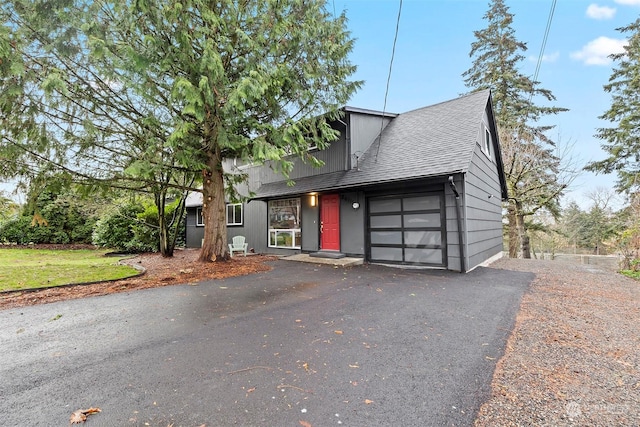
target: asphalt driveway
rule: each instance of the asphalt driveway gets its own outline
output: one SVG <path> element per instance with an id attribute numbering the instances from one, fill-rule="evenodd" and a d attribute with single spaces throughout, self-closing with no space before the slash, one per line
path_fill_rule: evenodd
<path id="1" fill-rule="evenodd" d="M 367 265 L 344 269 L 278 260 L 270 272 L 191 285 L 175 286 L 0 311 L 0 426 L 66 426 L 73 411 L 97 406 L 103 411 L 88 418 L 86 426 L 314 426 L 466 426 L 472 424 L 480 404 L 488 397 L 492 374 L 514 322 L 521 297 L 534 275 L 482 267 L 466 275 L 440 271 L 405 270 Z"/>

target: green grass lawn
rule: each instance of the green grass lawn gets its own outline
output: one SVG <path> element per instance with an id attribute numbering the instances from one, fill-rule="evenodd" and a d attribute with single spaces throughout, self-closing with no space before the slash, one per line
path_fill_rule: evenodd
<path id="1" fill-rule="evenodd" d="M 53 287 L 67 284 L 92 282 L 119 279 L 133 276 L 138 273 L 133 267 L 118 265 L 119 258 L 105 256 L 107 251 L 101 250 L 51 250 L 29 249 L 0 249 L 0 291 L 26 289 L 44 287 Z"/>

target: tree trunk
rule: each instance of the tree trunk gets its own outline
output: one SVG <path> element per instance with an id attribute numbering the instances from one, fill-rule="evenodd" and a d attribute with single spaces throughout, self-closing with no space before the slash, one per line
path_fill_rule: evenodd
<path id="1" fill-rule="evenodd" d="M 528 259 L 532 258 L 531 257 L 531 251 L 530 238 L 527 231 L 525 226 L 524 232 L 523 230 L 522 246 L 522 250 L 523 258 Z"/>
<path id="2" fill-rule="evenodd" d="M 516 215 L 516 208 L 514 202 L 510 201 L 507 208 L 508 230 L 508 235 L 509 257 L 512 258 L 517 258 L 519 245 Z"/>
<path id="3" fill-rule="evenodd" d="M 527 259 L 531 259 L 530 245 L 530 241 L 529 237 L 527 233 L 525 219 L 522 213 L 522 207 L 520 203 L 516 201 L 515 206 L 516 213 L 517 233 L 519 240 L 521 243 L 522 258 Z"/>
<path id="4" fill-rule="evenodd" d="M 224 261 L 229 259 L 227 240 L 226 217 L 226 210 L 222 161 L 219 150 L 219 148 L 213 152 L 209 152 L 207 160 L 207 168 L 203 173 L 203 204 L 202 211 L 204 226 L 204 238 L 199 260 L 203 262 Z"/>
<path id="5" fill-rule="evenodd" d="M 525 259 L 531 259 L 531 251 L 530 240 L 523 217 L 522 216 L 519 220 L 520 225 L 519 226 L 520 233 L 522 245 L 522 257 Z"/>
<path id="6" fill-rule="evenodd" d="M 169 225 L 167 224 L 165 212 L 166 202 L 166 190 L 155 193 L 155 202 L 158 212 L 159 241 L 159 248 L 160 252 L 163 257 L 172 257 L 174 246 L 170 242 L 168 229 Z"/>
<path id="7" fill-rule="evenodd" d="M 181 197 L 180 201 L 173 214 L 172 219 L 169 224 L 168 227 L 170 231 L 169 238 L 169 247 L 170 245 L 172 256 L 175 249 L 177 240 L 185 217 L 186 211 L 186 206 L 185 206 L 187 194 L 186 191 Z"/>

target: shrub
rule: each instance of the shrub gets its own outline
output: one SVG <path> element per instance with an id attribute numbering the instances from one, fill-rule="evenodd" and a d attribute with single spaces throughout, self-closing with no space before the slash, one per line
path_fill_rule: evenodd
<path id="1" fill-rule="evenodd" d="M 24 216 L 23 216 L 4 222 L 0 227 L 0 240 L 4 243 L 27 244 L 31 242 L 33 235 L 31 223 L 31 218 Z"/>
<path id="2" fill-rule="evenodd" d="M 92 237 L 93 244 L 103 247 L 125 252 L 144 252 L 157 250 L 157 239 L 150 242 L 139 238 L 140 232 L 135 230 L 140 230 L 141 226 L 138 216 L 145 209 L 139 204 L 131 203 L 107 212 L 96 223 Z"/>

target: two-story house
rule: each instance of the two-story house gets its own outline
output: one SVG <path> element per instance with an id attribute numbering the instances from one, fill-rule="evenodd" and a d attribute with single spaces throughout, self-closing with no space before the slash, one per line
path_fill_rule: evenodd
<path id="1" fill-rule="evenodd" d="M 260 166 L 226 163 L 227 171 L 240 170 L 250 176 L 247 185 L 238 189 L 242 195 L 252 190 L 256 196 L 247 203 L 227 205 L 228 238 L 242 234 L 256 253 L 293 254 L 302 252 L 322 256 L 338 257 L 344 255 L 363 258 L 372 263 L 421 265 L 458 271 L 467 271 L 502 254 L 502 200 L 506 199 L 507 192 L 497 131 L 494 119 L 490 91 L 486 90 L 434 105 L 400 114 L 393 114 L 348 107 L 343 108 L 344 117 L 331 125 L 340 132 L 340 137 L 328 149 L 315 152 L 315 156 L 324 161 L 324 167 L 315 168 L 298 160 L 290 176 L 296 183 L 292 186 L 266 164 Z M 201 201 L 196 194 L 188 200 L 187 247 L 200 247 L 203 232 L 200 217 Z"/>

